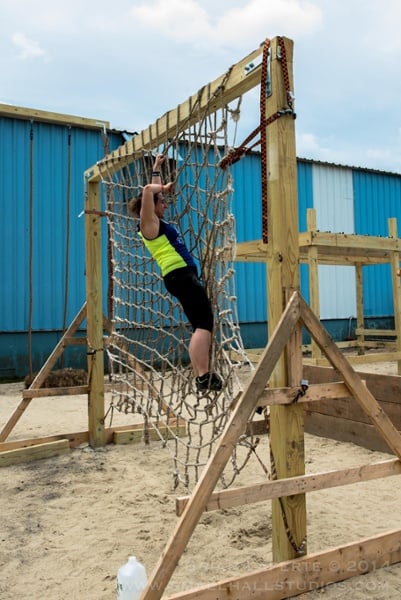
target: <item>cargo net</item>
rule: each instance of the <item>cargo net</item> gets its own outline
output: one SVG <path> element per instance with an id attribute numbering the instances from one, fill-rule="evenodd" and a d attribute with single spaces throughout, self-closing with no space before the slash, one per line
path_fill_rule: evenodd
<path id="1" fill-rule="evenodd" d="M 111 251 L 110 271 L 111 279 L 110 311 L 113 331 L 106 346 L 113 386 L 110 409 L 137 414 L 144 425 L 145 441 L 157 439 L 170 450 L 174 461 L 173 475 L 175 487 L 181 484 L 188 488 L 197 481 L 230 416 L 230 410 L 242 389 L 240 370 L 249 371 L 251 367 L 243 347 L 238 322 L 234 281 L 235 223 L 231 208 L 233 182 L 230 170 L 219 168 L 219 162 L 229 150 L 229 123 L 235 128 L 239 115 L 239 102 L 234 109 L 226 106 L 203 118 L 201 114 L 196 114 L 197 122 L 168 140 L 156 140 L 151 150 L 139 152 L 128 165 L 118 170 L 101 168 Z M 210 370 L 219 373 L 224 381 L 223 390 L 199 396 L 196 391 L 194 374 L 189 363 L 188 348 L 192 330 L 178 302 L 166 290 L 157 265 L 144 247 L 138 233 L 138 220 L 128 214 L 127 204 L 130 199 L 139 195 L 143 186 L 150 181 L 154 156 L 162 152 L 168 157 L 162 166 L 162 182 L 175 181 L 174 192 L 169 199 L 165 218 L 176 225 L 195 260 L 213 307 L 215 326 L 211 351 Z M 244 433 L 221 480 L 222 486 L 227 488 L 255 452 L 257 441 L 250 431 Z M 195 107 L 189 115 L 193 120 Z"/>

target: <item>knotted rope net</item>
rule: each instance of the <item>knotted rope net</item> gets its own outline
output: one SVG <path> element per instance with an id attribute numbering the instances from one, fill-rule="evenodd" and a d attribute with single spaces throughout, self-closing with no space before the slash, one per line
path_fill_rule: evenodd
<path id="1" fill-rule="evenodd" d="M 236 240 L 232 206 L 234 183 L 230 168 L 220 168 L 220 162 L 234 144 L 241 100 L 229 105 L 223 103 L 224 84 L 210 99 L 214 109 L 201 109 L 198 102 L 191 107 L 186 125 L 169 137 L 157 136 L 151 147 L 138 151 L 128 165 L 108 170 L 106 160 L 102 166 L 102 189 L 105 199 L 110 245 L 110 287 L 109 308 L 113 331 L 106 346 L 113 387 L 110 409 L 139 415 L 145 424 L 145 439 L 159 439 L 172 454 L 174 484 L 189 487 L 196 482 L 229 418 L 230 409 L 242 390 L 239 370 L 249 363 L 242 343 L 238 321 L 235 285 L 234 257 Z M 138 220 L 128 213 L 127 204 L 130 199 L 139 195 L 143 186 L 151 181 L 153 158 L 159 152 L 168 156 L 162 167 L 162 182 L 175 181 L 174 193 L 169 200 L 166 218 L 177 227 L 195 260 L 212 304 L 215 320 L 209 369 L 220 374 L 224 381 L 221 392 L 209 392 L 200 396 L 196 391 L 194 374 L 189 363 L 188 346 L 192 331 L 178 302 L 166 290 L 157 265 L 144 247 L 138 232 Z M 255 452 L 258 440 L 253 437 L 251 427 L 241 438 L 221 479 L 222 487 L 228 487 Z"/>

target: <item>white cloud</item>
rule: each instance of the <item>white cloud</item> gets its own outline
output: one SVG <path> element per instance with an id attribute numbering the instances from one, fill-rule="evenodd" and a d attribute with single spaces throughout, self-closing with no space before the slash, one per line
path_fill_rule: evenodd
<path id="1" fill-rule="evenodd" d="M 28 38 L 25 34 L 20 32 L 17 32 L 12 35 L 12 40 L 13 44 L 17 47 L 19 51 L 18 58 L 23 60 L 40 57 L 46 54 L 44 50 L 40 47 L 39 43 L 34 40 Z"/>
<path id="2" fill-rule="evenodd" d="M 156 34 L 165 36 L 179 42 L 189 42 L 206 45 L 212 43 L 217 47 L 222 44 L 242 45 L 255 44 L 255 39 L 259 44 L 269 33 L 273 35 L 284 31 L 287 36 L 292 34 L 309 32 L 320 26 L 322 18 L 321 10 L 315 4 L 301 0 L 250 0 L 239 7 L 230 8 L 218 16 L 212 11 L 207 12 L 200 3 L 193 0 L 171 0 L 167 3 L 163 0 L 156 0 L 155 2 L 134 6 L 131 11 L 132 16 L 143 26 L 148 27 L 152 35 Z"/>
<path id="3" fill-rule="evenodd" d="M 283 33 L 288 37 L 311 32 L 320 26 L 322 19 L 322 12 L 314 3 L 300 0 L 257 0 L 252 0 L 243 7 L 231 9 L 218 21 L 217 32 L 222 38 L 232 42 L 238 39 L 238 35 L 255 38 L 255 33 L 262 39 L 268 35 L 279 35 Z"/>
<path id="4" fill-rule="evenodd" d="M 36 0 L 35 4 L 28 0 L 0 0 L 0 64 L 5 101 L 11 104 L 105 119 L 114 127 L 139 130 L 182 102 L 208 82 L 213 80 L 254 49 L 267 37 L 283 35 L 294 40 L 294 81 L 298 157 L 401 171 L 398 107 L 401 97 L 401 80 L 397 75 L 401 58 L 401 37 L 398 31 L 401 20 L 401 4 L 399 0 L 351 0 L 344 2 L 329 0 L 123 0 L 113 4 L 106 0 Z M 258 89 L 251 103 L 243 101 L 237 141 L 242 141 L 257 124 L 259 117 Z"/>
<path id="5" fill-rule="evenodd" d="M 194 0 L 170 0 L 167 2 L 164 0 L 157 0 L 153 4 L 149 3 L 133 7 L 131 11 L 132 16 L 139 20 L 140 24 L 149 28 L 149 36 L 151 41 L 152 36 L 163 34 L 167 37 L 172 38 L 178 41 L 187 41 L 192 40 L 196 41 L 201 37 L 205 36 L 208 38 L 214 33 L 211 25 L 210 26 L 208 13 Z"/>
<path id="6" fill-rule="evenodd" d="M 327 157 L 331 154 L 332 150 L 330 148 L 324 147 L 320 144 L 318 138 L 314 134 L 310 133 L 301 133 L 296 135 L 297 154 L 302 157 L 307 158 L 314 158 L 319 157 L 319 160 L 328 160 Z"/>

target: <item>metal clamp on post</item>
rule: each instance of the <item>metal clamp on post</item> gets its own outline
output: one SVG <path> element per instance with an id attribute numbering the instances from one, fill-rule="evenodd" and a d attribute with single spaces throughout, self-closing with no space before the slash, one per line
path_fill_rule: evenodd
<path id="1" fill-rule="evenodd" d="M 308 380 L 301 380 L 301 383 L 300 388 L 297 393 L 295 397 L 292 401 L 291 403 L 293 404 L 297 402 L 298 402 L 299 399 L 305 395 L 307 390 L 309 386 L 309 384 Z"/>

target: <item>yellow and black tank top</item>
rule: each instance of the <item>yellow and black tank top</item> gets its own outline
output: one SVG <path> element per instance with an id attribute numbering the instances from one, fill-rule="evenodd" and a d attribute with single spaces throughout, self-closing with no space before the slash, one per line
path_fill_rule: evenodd
<path id="1" fill-rule="evenodd" d="M 188 250 L 178 230 L 172 225 L 161 219 L 158 236 L 153 239 L 146 239 L 140 231 L 139 233 L 146 247 L 159 265 L 163 277 L 174 270 L 185 267 L 192 267 L 196 268 L 195 262 Z"/>

